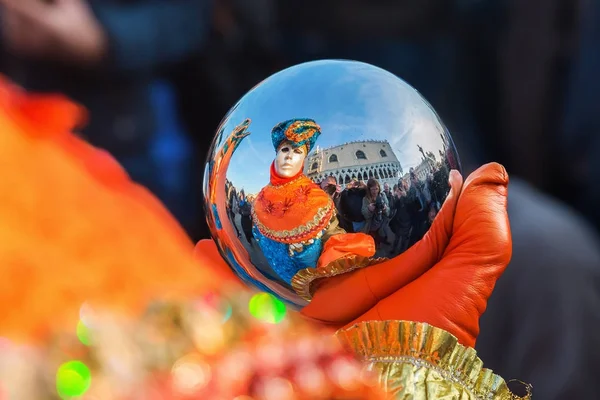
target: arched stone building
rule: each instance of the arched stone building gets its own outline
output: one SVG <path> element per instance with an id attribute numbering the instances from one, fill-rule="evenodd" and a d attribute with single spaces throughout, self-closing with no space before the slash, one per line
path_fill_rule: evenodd
<path id="1" fill-rule="evenodd" d="M 319 182 L 327 176 L 335 176 L 339 184 L 343 187 L 354 178 L 365 181 L 373 177 L 379 180 L 381 186 L 385 183 L 392 185 L 397 184 L 399 179 L 403 174 L 402 166 L 387 141 L 380 141 L 371 140 L 351 142 L 323 149 L 318 148 L 306 159 L 304 174 L 315 182 Z"/>

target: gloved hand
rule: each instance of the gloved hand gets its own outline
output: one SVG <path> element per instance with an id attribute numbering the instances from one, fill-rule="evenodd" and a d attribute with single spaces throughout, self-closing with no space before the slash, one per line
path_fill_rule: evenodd
<path id="1" fill-rule="evenodd" d="M 310 304 L 302 310 L 302 314 L 317 321 L 337 327 L 342 327 L 366 320 L 405 320 L 428 323 L 451 333 L 465 346 L 474 346 L 479 330 L 479 318 L 484 311 L 495 284 L 511 259 L 511 236 L 506 209 L 508 177 L 502 165 L 492 163 L 482 167 L 469 176 L 465 184 L 459 172 L 452 171 L 450 175 L 451 192 L 426 235 L 404 253 L 386 262 L 320 281 Z M 214 245 L 211 241 L 201 241 L 197 246 L 197 253 L 209 253 Z M 225 262 L 214 260 L 213 265 L 217 268 L 226 268 Z"/>
<path id="2" fill-rule="evenodd" d="M 380 300 L 374 307 L 357 319 L 357 322 L 374 319 L 383 320 L 404 320 L 425 322 L 454 334 L 464 346 L 474 347 L 479 331 L 479 319 L 485 310 L 490 296 L 497 280 L 504 271 L 511 258 L 512 246 L 509 223 L 506 209 L 508 177 L 504 168 L 498 164 L 487 164 L 468 176 L 456 205 L 450 239 L 440 259 L 430 265 L 426 272 L 411 281 L 406 280 L 391 294 L 387 295 L 392 288 L 390 281 L 382 278 L 385 271 L 363 270 L 367 284 Z M 442 234 L 437 244 L 425 241 L 416 251 L 426 251 L 429 245 L 432 254 L 439 252 L 445 238 Z M 407 260 L 398 259 L 389 262 L 401 268 L 400 262 L 412 261 L 418 265 L 417 259 Z"/>

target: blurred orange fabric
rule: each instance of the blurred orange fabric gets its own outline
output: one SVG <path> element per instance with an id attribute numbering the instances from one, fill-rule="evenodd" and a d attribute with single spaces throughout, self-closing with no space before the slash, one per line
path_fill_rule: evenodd
<path id="1" fill-rule="evenodd" d="M 0 335 L 18 341 L 41 339 L 49 330 L 62 326 L 69 330 L 77 323 L 80 305 L 85 302 L 113 307 L 122 312 L 135 312 L 152 297 L 159 294 L 179 296 L 214 288 L 221 282 L 219 276 L 199 266 L 209 264 L 216 254 L 193 254 L 194 246 L 175 220 L 151 193 L 131 181 L 119 165 L 105 152 L 91 146 L 71 132 L 85 120 L 85 110 L 60 96 L 30 95 L 0 77 L 0 273 Z"/>

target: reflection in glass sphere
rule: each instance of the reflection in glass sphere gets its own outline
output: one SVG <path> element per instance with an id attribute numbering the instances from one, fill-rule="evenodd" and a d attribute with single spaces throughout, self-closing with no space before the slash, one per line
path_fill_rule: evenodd
<path id="1" fill-rule="evenodd" d="M 302 288 L 308 274 L 314 277 L 315 268 L 335 270 L 331 254 L 349 252 L 370 260 L 395 257 L 411 246 L 426 233 L 449 192 L 448 176 L 450 169 L 460 169 L 457 153 L 447 130 L 431 107 L 416 90 L 400 79 L 382 69 L 360 62 L 327 60 L 302 64 L 277 73 L 256 86 L 233 107 L 222 122 L 213 142 L 205 175 L 204 190 L 208 222 L 221 253 L 234 271 L 249 284 L 277 296 L 293 306 L 302 307 L 310 300 L 310 293 Z M 366 248 L 375 241 L 376 254 L 369 254 Z"/>

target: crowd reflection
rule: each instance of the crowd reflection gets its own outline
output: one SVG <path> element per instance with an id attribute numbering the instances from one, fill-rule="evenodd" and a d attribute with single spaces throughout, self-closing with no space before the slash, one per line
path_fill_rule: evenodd
<path id="1" fill-rule="evenodd" d="M 391 189 L 388 183 L 381 184 L 377 178 L 370 178 L 365 182 L 355 178 L 343 187 L 337 183 L 335 176 L 328 176 L 321 183 L 321 188 L 331 196 L 336 206 L 341 226 L 348 232 L 362 232 L 371 235 L 375 241 L 379 257 L 393 257 L 400 254 L 423 237 L 437 214 L 447 194 L 447 187 L 444 183 L 448 181 L 449 168 L 441 162 L 433 162 L 420 178 L 412 167 L 408 174 L 398 179 Z"/>

